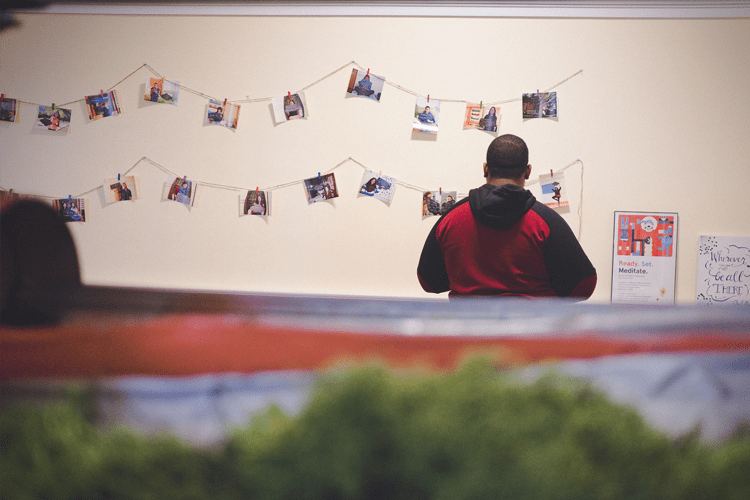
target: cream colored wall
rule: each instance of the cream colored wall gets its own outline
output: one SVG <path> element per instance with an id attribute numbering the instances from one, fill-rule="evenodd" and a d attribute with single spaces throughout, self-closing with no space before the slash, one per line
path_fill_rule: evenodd
<path id="1" fill-rule="evenodd" d="M 89 284 L 269 292 L 424 297 L 414 274 L 422 244 L 435 219 L 421 221 L 421 192 L 399 185 L 391 206 L 356 194 L 363 171 L 357 163 L 348 161 L 335 170 L 340 196 L 334 202 L 307 206 L 301 183 L 273 191 L 273 217 L 238 217 L 238 191 L 206 187 L 199 205 L 191 209 L 161 200 L 166 174 L 145 161 L 131 171 L 142 179 L 143 198 L 137 202 L 103 205 L 102 180 L 126 171 L 144 157 L 193 180 L 247 188 L 274 186 L 314 176 L 349 158 L 419 188 L 467 191 L 482 183 L 481 166 L 491 134 L 461 128 L 464 104 L 443 102 L 439 134 L 435 140 L 412 136 L 410 122 L 415 96 L 388 84 L 380 103 L 344 95 L 353 61 L 403 88 L 438 99 L 501 101 L 556 84 L 581 69 L 585 71 L 558 87 L 560 120 L 522 120 L 519 101 L 501 105 L 499 132 L 518 134 L 529 143 L 534 174 L 556 171 L 579 158 L 584 163 L 582 244 L 600 274 L 593 302 L 609 302 L 614 210 L 679 212 L 676 295 L 678 304 L 694 302 L 698 235 L 750 235 L 750 120 L 746 100 L 750 76 L 750 20 L 669 20 L 269 17 L 109 16 L 30 14 L 20 16 L 23 27 L 0 33 L 0 91 L 10 97 L 41 104 L 71 102 L 113 85 L 146 62 L 161 73 L 205 94 L 232 100 L 278 96 L 301 89 L 344 65 L 344 69 L 305 91 L 310 119 L 274 125 L 268 101 L 243 104 L 237 131 L 202 125 L 207 99 L 183 90 L 177 107 L 143 102 L 146 68 L 118 85 L 123 115 L 89 123 L 82 102 L 72 103 L 73 119 L 68 136 L 33 132 L 36 107 L 22 104 L 19 124 L 0 124 L 1 159 L 0 186 L 19 192 L 63 197 L 88 193 L 90 222 L 70 225 L 79 250 L 84 281 Z M 581 165 L 565 170 L 573 210 L 563 216 L 577 233 Z"/>

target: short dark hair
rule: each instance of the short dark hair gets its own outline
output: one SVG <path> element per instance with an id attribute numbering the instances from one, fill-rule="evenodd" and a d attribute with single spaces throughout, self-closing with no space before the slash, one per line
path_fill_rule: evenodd
<path id="1" fill-rule="evenodd" d="M 511 134 L 505 134 L 494 139 L 489 146 L 486 159 L 489 175 L 498 178 L 507 178 L 514 179 L 520 177 L 524 172 L 528 164 L 528 149 L 526 144 L 521 138 Z"/>

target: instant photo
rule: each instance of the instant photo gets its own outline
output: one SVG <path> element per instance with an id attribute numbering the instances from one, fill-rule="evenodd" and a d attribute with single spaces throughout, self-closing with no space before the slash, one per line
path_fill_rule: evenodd
<path id="1" fill-rule="evenodd" d="M 71 116 L 71 110 L 53 107 L 39 105 L 37 121 L 34 128 L 40 129 L 44 129 L 57 132 L 67 133 L 70 124 Z"/>
<path id="2" fill-rule="evenodd" d="M 298 119 L 302 119 L 307 117 L 307 111 L 305 98 L 303 93 L 297 94 L 290 94 L 286 96 L 273 98 L 272 103 L 274 114 L 275 123 L 284 123 L 282 122 Z"/>
<path id="3" fill-rule="evenodd" d="M 439 190 L 435 191 L 427 191 L 423 192 L 423 197 L 422 220 L 434 216 L 440 216 L 448 212 L 455 204 L 457 200 L 457 191 L 448 191 Z"/>
<path id="4" fill-rule="evenodd" d="M 538 93 L 526 93 L 522 95 L 523 119 L 534 118 L 557 118 L 557 92 L 546 92 Z"/>
<path id="5" fill-rule="evenodd" d="M 103 184 L 105 191 L 105 198 L 108 203 L 123 201 L 137 200 L 140 196 L 140 184 L 138 180 L 135 176 L 122 176 L 120 179 L 114 178 L 105 179 Z"/>
<path id="6" fill-rule="evenodd" d="M 58 213 L 62 217 L 65 222 L 86 222 L 86 200 L 82 198 L 66 198 L 64 199 L 59 199 L 53 200 L 52 206 Z"/>
<path id="7" fill-rule="evenodd" d="M 363 175 L 359 192 L 359 196 L 369 196 L 380 200 L 388 204 L 391 203 L 395 190 L 396 184 L 396 179 L 392 177 L 382 175 L 377 172 L 366 170 Z"/>
<path id="8" fill-rule="evenodd" d="M 353 69 L 346 92 L 352 95 L 379 101 L 381 97 L 385 81 L 385 77 L 372 74 L 363 70 Z"/>
<path id="9" fill-rule="evenodd" d="M 96 95 L 86 96 L 85 98 L 88 114 L 90 120 L 96 120 L 107 117 L 119 115 L 121 111 L 116 91 L 114 90 L 108 92 L 104 92 Z"/>
<path id="10" fill-rule="evenodd" d="M 554 209 L 561 209 L 569 206 L 567 191 L 565 187 L 565 180 L 563 171 L 557 173 L 540 175 L 539 177 L 541 188 L 541 195 L 538 201 Z"/>
<path id="11" fill-rule="evenodd" d="M 338 193 L 336 185 L 335 178 L 333 172 L 322 176 L 319 176 L 304 180 L 305 191 L 308 203 L 309 204 L 325 201 L 338 197 Z"/>
<path id="12" fill-rule="evenodd" d="M 167 195 L 167 199 L 180 203 L 187 206 L 194 206 L 198 195 L 198 183 L 184 178 L 175 177 L 172 181 L 169 187 Z"/>
<path id="13" fill-rule="evenodd" d="M 243 208 L 242 209 L 244 215 L 270 216 L 270 203 L 271 191 L 248 190 L 242 203 Z"/>
<path id="14" fill-rule="evenodd" d="M 491 132 L 497 132 L 499 108 L 498 106 L 491 106 L 473 103 L 467 103 L 465 111 L 465 117 L 463 125 L 464 129 L 471 128 Z"/>
<path id="15" fill-rule="evenodd" d="M 0 100 L 0 121 L 9 122 L 17 122 L 18 103 L 17 99 L 13 99 L 2 97 Z"/>
<path id="16" fill-rule="evenodd" d="M 223 103 L 210 99 L 207 109 L 205 120 L 206 124 L 221 126 L 232 129 L 237 129 L 238 120 L 240 109 L 240 105 L 233 104 L 225 102 Z"/>
<path id="17" fill-rule="evenodd" d="M 179 81 L 172 81 L 165 78 L 148 78 L 146 84 L 146 93 L 144 96 L 144 100 L 149 102 L 167 104 L 177 105 L 178 101 L 180 86 Z"/>
<path id="18" fill-rule="evenodd" d="M 435 99 L 429 100 L 425 98 L 417 98 L 416 101 L 413 120 L 413 131 L 428 134 L 437 134 L 441 102 Z"/>

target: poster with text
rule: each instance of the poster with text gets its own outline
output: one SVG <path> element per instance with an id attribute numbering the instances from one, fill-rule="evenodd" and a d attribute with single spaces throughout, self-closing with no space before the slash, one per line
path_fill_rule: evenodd
<path id="1" fill-rule="evenodd" d="M 719 304 L 750 305 L 750 237 L 728 236 L 699 236 L 696 300 L 698 304 L 708 305 Z"/>
<path id="2" fill-rule="evenodd" d="M 677 230 L 677 213 L 621 212 L 615 212 L 614 229 L 614 241 L 612 275 L 612 303 L 670 305 L 674 304 L 675 275 L 676 265 L 675 253 Z"/>

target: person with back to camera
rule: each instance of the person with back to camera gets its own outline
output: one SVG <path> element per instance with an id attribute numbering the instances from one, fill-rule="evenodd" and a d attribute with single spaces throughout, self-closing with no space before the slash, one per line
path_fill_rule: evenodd
<path id="1" fill-rule="evenodd" d="M 487 151 L 487 162 L 482 165 L 487 184 L 471 190 L 468 197 L 458 202 L 436 222 L 424 244 L 417 271 L 420 284 L 425 291 L 435 293 L 450 291 L 450 296 L 493 296 L 560 297 L 584 300 L 592 296 L 597 280 L 596 271 L 568 225 L 554 210 L 539 202 L 524 186 L 532 168 L 528 161 L 528 148 L 521 138 L 507 133 L 493 140 Z"/>

